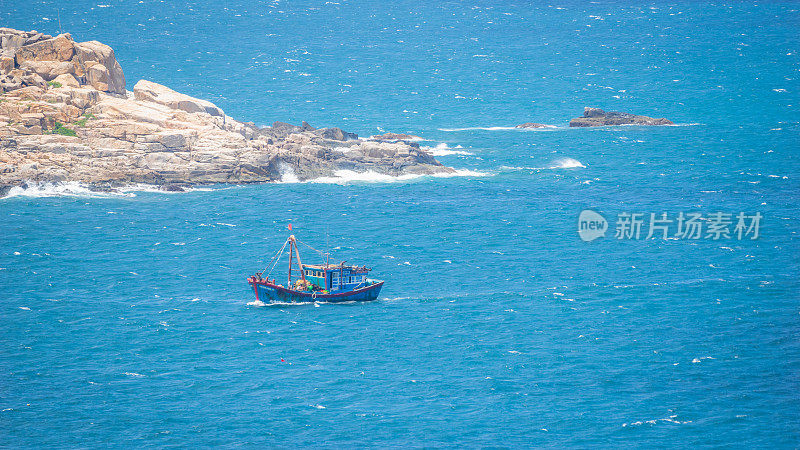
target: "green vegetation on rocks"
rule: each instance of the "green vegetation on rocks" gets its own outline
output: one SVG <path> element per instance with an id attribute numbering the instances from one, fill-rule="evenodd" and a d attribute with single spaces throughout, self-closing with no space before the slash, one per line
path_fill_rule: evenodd
<path id="1" fill-rule="evenodd" d="M 67 136 L 71 136 L 76 137 L 77 133 L 72 129 L 64 126 L 59 122 L 55 122 L 55 125 L 52 131 L 52 134 L 57 134 Z"/>

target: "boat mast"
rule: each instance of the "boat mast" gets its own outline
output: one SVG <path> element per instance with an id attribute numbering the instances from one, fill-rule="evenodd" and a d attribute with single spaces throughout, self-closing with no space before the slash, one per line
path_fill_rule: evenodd
<path id="1" fill-rule="evenodd" d="M 289 261 L 288 280 L 287 284 L 287 288 L 291 288 L 291 279 L 293 260 L 293 236 L 290 235 L 289 239 L 288 239 L 290 244 Z"/>
<path id="2" fill-rule="evenodd" d="M 305 282 L 306 280 L 302 263 L 301 258 L 299 252 L 299 248 L 296 242 L 294 235 L 290 235 L 288 239 L 290 243 L 289 271 L 288 278 L 288 287 L 292 288 L 291 287 L 291 275 L 293 264 L 293 255 L 296 254 L 298 264 L 302 281 Z"/>

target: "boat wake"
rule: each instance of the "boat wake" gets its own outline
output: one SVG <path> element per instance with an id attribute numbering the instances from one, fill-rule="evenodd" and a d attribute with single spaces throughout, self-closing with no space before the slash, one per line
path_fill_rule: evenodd
<path id="1" fill-rule="evenodd" d="M 307 302 L 275 302 L 265 303 L 259 300 L 255 300 L 246 303 L 247 306 L 258 307 L 278 307 L 282 308 L 284 307 L 307 306 L 314 305 L 312 306 L 319 307 L 322 305 L 345 305 L 363 303 L 363 302 L 352 301 L 336 302 L 315 301 Z M 385 300 L 380 298 L 377 300 Z"/>
<path id="2" fill-rule="evenodd" d="M 267 304 L 259 300 L 254 300 L 246 303 L 247 306 L 262 307 L 268 306 Z"/>

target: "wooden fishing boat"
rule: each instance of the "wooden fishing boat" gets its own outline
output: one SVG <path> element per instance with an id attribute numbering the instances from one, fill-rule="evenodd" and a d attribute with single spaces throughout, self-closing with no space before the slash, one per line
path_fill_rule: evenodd
<path id="1" fill-rule="evenodd" d="M 321 253 L 304 243 L 308 247 L 324 256 L 326 261 L 320 265 L 303 264 L 299 252 L 298 243 L 302 243 L 291 234 L 282 247 L 272 259 L 266 277 L 261 271 L 246 279 L 255 292 L 256 300 L 264 303 L 351 302 L 376 300 L 383 285 L 384 281 L 367 278 L 371 268 L 348 265 L 343 262 L 337 265 L 329 264 L 327 254 Z M 276 279 L 270 279 L 270 274 L 289 245 L 289 268 L 286 286 L 279 284 Z M 299 271 L 299 277 L 295 276 L 293 284 L 293 272 Z"/>

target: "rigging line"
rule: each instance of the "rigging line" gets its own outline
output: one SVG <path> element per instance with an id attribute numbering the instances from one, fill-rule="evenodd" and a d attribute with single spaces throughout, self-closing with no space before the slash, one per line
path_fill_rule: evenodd
<path id="1" fill-rule="evenodd" d="M 286 241 L 283 246 L 270 260 L 270 261 L 267 266 L 268 267 L 271 265 L 274 260 L 280 256 L 284 249 L 286 244 Z M 266 267 L 265 270 L 266 272 Z"/>
<path id="2" fill-rule="evenodd" d="M 271 273 L 275 268 L 279 260 L 280 259 L 276 259 L 275 261 L 270 268 L 266 278 L 268 279 L 271 274 Z"/>
<path id="3" fill-rule="evenodd" d="M 279 260 L 279 256 L 282 256 L 284 250 L 288 242 L 288 240 L 287 240 L 282 247 L 278 252 L 272 259 L 271 262 L 271 266 L 267 266 L 269 267 L 269 271 L 267 275 L 268 279 L 277 264 Z M 267 271 L 266 267 L 265 269 L 265 273 Z"/>
<path id="4" fill-rule="evenodd" d="M 309 245 L 304 242 L 299 240 L 300 239 L 296 239 L 296 240 L 317 253 L 324 257 L 325 255 L 326 254 L 322 252 Z"/>

